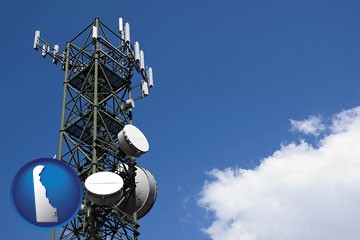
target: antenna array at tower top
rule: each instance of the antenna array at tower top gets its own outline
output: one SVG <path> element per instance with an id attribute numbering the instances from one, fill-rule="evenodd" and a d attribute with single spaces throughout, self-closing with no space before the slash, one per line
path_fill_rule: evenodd
<path id="1" fill-rule="evenodd" d="M 69 56 L 69 65 L 71 69 L 71 74 L 77 74 L 87 67 L 94 60 L 95 52 L 97 51 L 99 57 L 99 61 L 109 67 L 124 80 L 130 80 L 133 76 L 133 68 L 143 77 L 139 82 L 132 85 L 132 89 L 140 88 L 140 96 L 134 98 L 135 101 L 149 95 L 149 89 L 154 86 L 153 75 L 153 68 L 145 65 L 145 56 L 144 51 L 140 49 L 140 45 L 137 40 L 132 44 L 130 40 L 130 23 L 123 24 L 123 19 L 119 17 L 119 31 L 116 33 L 105 25 L 99 20 L 98 26 L 95 26 L 95 21 L 88 26 L 69 42 L 71 50 Z M 66 47 L 63 51 L 58 44 L 52 45 L 45 41 L 41 36 L 40 30 L 36 30 L 35 32 L 33 49 L 40 50 L 41 54 L 44 58 L 48 55 L 51 57 L 54 64 L 60 63 L 63 70 L 65 70 L 66 56 Z M 99 45 L 99 49 L 95 50 L 93 44 L 95 40 Z"/>

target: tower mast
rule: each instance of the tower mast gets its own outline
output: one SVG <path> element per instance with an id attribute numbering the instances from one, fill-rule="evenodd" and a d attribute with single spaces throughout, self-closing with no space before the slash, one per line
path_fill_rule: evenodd
<path id="1" fill-rule="evenodd" d="M 130 27 L 128 23 L 122 24 L 122 18 L 119 19 L 119 31 L 115 32 L 101 22 L 99 18 L 95 18 L 93 22 L 67 43 L 64 51 L 60 50 L 58 45 L 51 46 L 40 37 L 40 31 L 35 31 L 34 50 L 40 50 L 43 57 L 50 55 L 55 64 L 59 63 L 65 72 L 59 144 L 58 159 L 65 162 L 75 170 L 83 183 L 85 193 L 86 180 L 92 175 L 101 172 L 109 172 L 119 174 L 123 180 L 124 186 L 121 191 L 121 198 L 115 202 L 100 204 L 93 201 L 89 197 L 84 197 L 81 209 L 74 219 L 61 229 L 51 233 L 51 239 L 87 239 L 91 240 L 104 239 L 119 239 L 137 240 L 139 235 L 139 229 L 138 219 L 149 211 L 156 198 L 157 188 L 155 180 L 149 172 L 137 165 L 136 158 L 148 150 L 142 152 L 133 144 L 129 143 L 135 149 L 140 151 L 135 154 L 129 154 L 119 142 L 121 132 L 125 134 L 125 127 L 133 124 L 132 113 L 136 101 L 148 96 L 149 88 L 153 87 L 152 69 L 144 64 L 144 53 L 140 50 L 138 42 L 130 43 Z M 140 170 L 148 176 L 152 177 L 153 181 L 145 184 L 150 184 L 152 189 L 152 199 L 143 199 L 143 205 L 148 205 L 139 217 L 139 201 L 136 195 L 136 191 L 139 187 L 136 178 Z M 134 84 L 132 80 L 135 74 L 142 80 Z M 108 196 L 96 196 L 101 200 Z M 131 142 L 131 137 L 126 139 Z"/>

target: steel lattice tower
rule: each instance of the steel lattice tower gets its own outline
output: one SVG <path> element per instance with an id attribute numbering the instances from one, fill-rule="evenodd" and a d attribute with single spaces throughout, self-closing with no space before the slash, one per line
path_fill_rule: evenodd
<path id="1" fill-rule="evenodd" d="M 148 95 L 148 87 L 152 87 L 152 69 L 145 67 L 143 51 L 139 51 L 137 41 L 133 46 L 130 41 L 130 30 L 127 22 L 123 28 L 121 17 L 118 33 L 113 31 L 97 18 L 96 19 L 74 38 L 68 42 L 64 51 L 59 50 L 58 44 L 52 47 L 40 37 L 40 32 L 36 31 L 34 46 L 35 50 L 40 49 L 43 56 L 50 55 L 55 63 L 59 62 L 65 72 L 58 159 L 64 161 L 77 172 L 83 184 L 86 178 L 92 174 L 101 171 L 117 172 L 124 180 L 124 194 L 120 202 L 109 206 L 97 206 L 84 197 L 82 208 L 76 217 L 61 230 L 52 231 L 50 239 L 127 239 L 136 240 L 139 236 L 137 216 L 135 209 L 135 181 L 136 159 L 120 151 L 117 135 L 125 125 L 132 123 L 132 111 L 135 101 Z M 134 208 L 133 215 L 122 211 L 121 206 L 126 201 L 131 201 Z M 141 78 L 135 85 L 131 82 L 135 73 Z M 122 169 L 121 174 L 118 167 Z"/>

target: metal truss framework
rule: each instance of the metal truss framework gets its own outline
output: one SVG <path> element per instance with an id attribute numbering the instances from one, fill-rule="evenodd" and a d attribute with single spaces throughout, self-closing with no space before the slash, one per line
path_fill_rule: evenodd
<path id="1" fill-rule="evenodd" d="M 139 73 L 143 79 L 148 80 L 148 75 L 146 69 L 141 69 L 138 62 L 135 58 L 134 48 L 129 41 L 125 41 L 121 33 L 116 33 L 102 23 L 99 19 L 95 17 L 95 20 L 68 43 L 64 52 L 52 47 L 40 38 L 36 46 L 41 49 L 44 57 L 47 53 L 52 56 L 54 63 L 60 62 L 65 72 L 60 135 L 58 156 L 60 160 L 64 161 L 77 172 L 83 184 L 88 176 L 99 171 L 109 171 L 119 173 L 124 180 L 124 195 L 120 202 L 108 207 L 101 207 L 93 204 L 84 197 L 81 209 L 77 216 L 61 230 L 52 231 L 51 239 L 67 240 L 78 239 L 102 239 L 137 240 L 139 233 L 136 212 L 132 216 L 121 210 L 121 206 L 128 201 L 134 201 L 131 205 L 135 207 L 135 173 L 136 159 L 126 155 L 119 150 L 117 135 L 126 124 L 132 123 L 132 109 L 127 100 L 132 99 L 136 100 L 142 98 L 141 91 L 138 97 L 132 97 L 134 89 L 140 88 L 141 82 L 133 86 L 131 80 L 135 71 Z M 118 44 L 114 45 L 110 42 Z"/>

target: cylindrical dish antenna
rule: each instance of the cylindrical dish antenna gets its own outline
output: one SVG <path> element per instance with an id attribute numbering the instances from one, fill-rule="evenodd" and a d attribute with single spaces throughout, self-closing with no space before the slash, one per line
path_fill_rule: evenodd
<path id="1" fill-rule="evenodd" d="M 122 191 L 124 183 L 122 178 L 117 174 L 110 172 L 98 172 L 89 176 L 85 181 L 86 197 L 92 202 L 97 205 L 102 206 L 108 206 L 113 204 L 119 201 L 123 195 Z"/>
<path id="2" fill-rule="evenodd" d="M 136 127 L 130 124 L 126 125 L 125 125 L 123 129 L 119 132 L 118 137 L 120 148 L 123 152 L 131 156 L 135 157 L 139 157 L 143 154 L 147 152 L 149 149 L 149 144 L 146 138 L 142 132 Z"/>
<path id="3" fill-rule="evenodd" d="M 125 201 L 120 205 L 120 209 L 129 214 L 133 214 L 135 210 L 137 213 L 137 218 L 141 218 L 147 214 L 151 209 L 155 202 L 157 197 L 157 184 L 155 179 L 153 175 L 146 169 L 136 165 L 136 175 L 135 179 L 136 185 L 135 193 L 136 199 L 135 207 L 133 199 L 131 197 Z"/>

